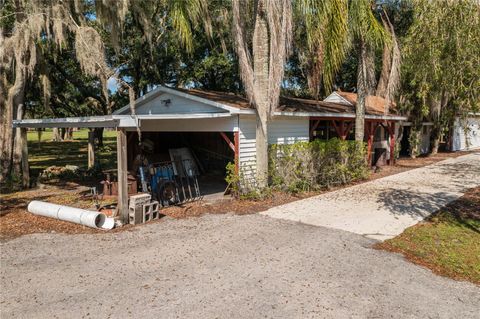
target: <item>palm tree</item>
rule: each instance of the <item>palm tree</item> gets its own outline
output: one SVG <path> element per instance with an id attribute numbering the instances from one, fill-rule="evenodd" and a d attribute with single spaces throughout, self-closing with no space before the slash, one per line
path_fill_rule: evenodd
<path id="1" fill-rule="evenodd" d="M 328 91 L 333 85 L 334 75 L 339 69 L 348 51 L 352 46 L 358 50 L 359 63 L 357 73 L 357 87 L 358 97 L 356 110 L 355 139 L 363 142 L 364 134 L 364 124 L 366 96 L 375 94 L 386 98 L 386 111 L 398 88 L 399 80 L 400 53 L 394 30 L 385 12 L 381 16 L 384 27 L 377 19 L 373 11 L 375 4 L 373 0 L 327 0 L 323 1 L 307 0 L 299 0 L 297 8 L 297 23 L 303 23 L 304 27 L 302 34 L 306 35 L 307 45 L 303 53 L 307 58 L 306 71 L 310 93 L 317 98 L 322 80 L 324 88 Z M 384 45 L 383 64 L 380 80 L 376 89 L 374 49 Z"/>
<path id="2" fill-rule="evenodd" d="M 367 96 L 374 94 L 376 85 L 375 72 L 375 61 L 374 50 L 385 43 L 386 35 L 385 31 L 380 23 L 375 16 L 372 9 L 375 5 L 374 1 L 368 0 L 349 0 L 349 26 L 352 38 L 355 43 L 358 47 L 358 57 L 359 59 L 357 77 L 357 95 L 355 129 L 355 140 L 363 142 L 364 138 L 365 106 Z"/>
<path id="3" fill-rule="evenodd" d="M 292 24 L 292 8 L 290 0 L 252 0 L 246 1 L 232 0 L 234 34 L 237 54 L 238 54 L 240 71 L 246 94 L 250 101 L 255 107 L 257 112 L 256 129 L 256 164 L 257 186 L 261 189 L 267 185 L 268 159 L 268 124 L 275 108 L 278 104 L 285 64 L 290 51 Z"/>
<path id="4" fill-rule="evenodd" d="M 349 38 L 348 17 L 348 4 L 347 0 L 327 0 L 323 1 L 309 0 L 298 0 L 295 8 L 297 33 L 303 38 L 306 38 L 306 44 L 303 48 L 302 43 L 297 43 L 306 70 L 305 71 L 309 90 L 312 96 L 318 99 L 321 85 L 327 89 L 333 87 L 334 77 L 341 66 L 344 60 L 350 44 Z"/>
<path id="5" fill-rule="evenodd" d="M 307 55 L 309 59 L 310 68 L 311 88 L 318 88 L 318 78 L 322 78 L 326 87 L 332 86 L 334 75 L 341 65 L 348 49 L 348 19 L 347 0 L 327 0 L 323 1 L 311 0 L 250 0 L 246 1 L 234 0 L 232 4 L 236 51 L 239 58 L 240 71 L 246 94 L 257 111 L 256 141 L 257 155 L 257 180 L 259 188 L 266 186 L 268 166 L 268 123 L 279 100 L 285 64 L 290 52 L 290 47 L 292 40 L 293 14 L 295 14 L 296 27 L 304 27 L 307 40 Z"/>

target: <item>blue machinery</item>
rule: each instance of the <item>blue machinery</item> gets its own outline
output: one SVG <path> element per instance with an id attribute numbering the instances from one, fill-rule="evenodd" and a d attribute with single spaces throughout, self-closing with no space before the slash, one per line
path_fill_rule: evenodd
<path id="1" fill-rule="evenodd" d="M 200 199 L 201 197 L 198 181 L 198 172 L 195 166 L 190 160 L 179 160 L 173 161 L 154 163 L 146 167 L 140 167 L 140 176 L 142 183 L 142 189 L 145 182 L 149 181 L 151 194 L 160 202 L 162 206 L 168 206 L 196 200 Z M 144 176 L 147 171 L 149 176 Z"/>

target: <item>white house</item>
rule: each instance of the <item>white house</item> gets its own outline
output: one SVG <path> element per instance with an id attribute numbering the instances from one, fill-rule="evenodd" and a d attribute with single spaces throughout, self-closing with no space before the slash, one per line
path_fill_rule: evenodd
<path id="1" fill-rule="evenodd" d="M 451 144 L 452 151 L 453 151 L 480 149 L 480 113 L 476 114 L 471 114 L 464 120 L 456 118 L 452 134 L 452 146 Z"/>
<path id="2" fill-rule="evenodd" d="M 471 113 L 467 118 L 463 119 L 456 117 L 452 130 L 448 139 L 449 143 L 446 148 L 452 151 L 462 151 L 480 149 L 480 114 L 475 114 Z M 433 126 L 433 122 L 423 122 L 421 125 L 419 137 L 419 154 L 427 154 L 430 152 L 431 136 Z M 411 121 L 402 123 L 404 131 L 403 130 L 402 148 L 401 155 L 409 155 L 409 141 L 408 141 L 412 125 Z"/>

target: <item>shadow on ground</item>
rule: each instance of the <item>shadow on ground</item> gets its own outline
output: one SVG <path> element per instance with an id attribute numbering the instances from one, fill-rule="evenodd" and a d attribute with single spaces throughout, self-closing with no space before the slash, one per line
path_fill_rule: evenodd
<path id="1" fill-rule="evenodd" d="M 379 193 L 377 200 L 378 203 L 389 210 L 392 214 L 397 216 L 408 215 L 415 218 L 425 218 L 443 206 L 457 198 L 457 196 L 444 192 L 436 192 L 432 194 L 428 193 L 421 193 L 417 191 L 412 191 L 389 188 Z"/>

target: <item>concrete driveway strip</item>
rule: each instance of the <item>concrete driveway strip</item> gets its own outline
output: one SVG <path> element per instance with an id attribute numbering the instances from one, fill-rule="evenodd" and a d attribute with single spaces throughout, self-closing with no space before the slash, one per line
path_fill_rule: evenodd
<path id="1" fill-rule="evenodd" d="M 272 208 L 261 214 L 276 218 L 295 221 L 317 226 L 323 226 L 348 231 L 371 238 L 382 240 L 394 237 L 401 233 L 408 227 L 412 226 L 450 202 L 462 196 L 466 189 L 480 185 L 480 153 L 473 153 L 464 156 L 453 158 L 431 165 L 346 188 L 290 203 Z"/>
<path id="2" fill-rule="evenodd" d="M 167 219 L 138 227 L 129 232 L 82 235 L 38 234 L 25 236 L 1 244 L 0 291 L 0 318 L 284 318 L 477 318 L 480 302 L 480 288 L 470 283 L 455 281 L 434 275 L 428 270 L 405 261 L 401 256 L 370 248 L 376 241 L 353 233 L 270 218 L 259 215 L 236 216 L 226 215 L 210 215 L 205 217 L 180 220 Z"/>

